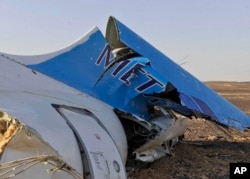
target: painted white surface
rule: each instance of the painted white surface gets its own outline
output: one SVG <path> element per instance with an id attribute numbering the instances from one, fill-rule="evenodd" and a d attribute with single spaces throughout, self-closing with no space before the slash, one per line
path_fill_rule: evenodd
<path id="1" fill-rule="evenodd" d="M 0 77 L 1 81 L 0 88 L 0 110 L 6 111 L 9 115 L 14 116 L 26 125 L 34 129 L 41 136 L 42 140 L 48 143 L 62 158 L 65 161 L 82 174 L 82 169 L 79 154 L 79 149 L 74 136 L 72 132 L 65 121 L 51 105 L 54 104 L 65 105 L 87 109 L 96 115 L 102 122 L 108 131 L 113 140 L 116 144 L 121 156 L 121 160 L 125 163 L 127 155 L 127 146 L 126 137 L 123 131 L 123 129 L 117 117 L 114 113 L 111 107 L 95 99 L 72 88 L 41 74 L 32 72 L 31 70 L 0 55 Z M 15 159 L 10 156 L 10 159 Z"/>
<path id="2" fill-rule="evenodd" d="M 101 178 L 103 179 L 118 178 L 126 176 L 125 166 L 123 168 L 123 162 L 121 159 L 119 152 L 117 148 L 108 134 L 92 117 L 87 115 L 74 112 L 66 109 L 60 108 L 60 110 L 66 117 L 73 126 L 80 136 L 89 136 L 87 137 L 82 137 L 82 141 L 84 146 L 85 151 L 87 154 L 88 160 L 91 164 L 91 169 L 92 177 L 97 179 Z M 119 167 L 118 171 L 115 170 L 114 165 L 115 161 Z"/>

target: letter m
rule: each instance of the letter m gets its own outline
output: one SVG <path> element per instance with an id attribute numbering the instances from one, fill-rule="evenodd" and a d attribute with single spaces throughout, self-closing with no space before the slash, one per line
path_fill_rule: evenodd
<path id="1" fill-rule="evenodd" d="M 113 55 L 109 52 L 111 52 L 111 49 L 109 45 L 107 44 L 104 48 L 101 53 L 97 59 L 95 63 L 96 65 L 100 65 L 103 60 L 104 62 L 104 69 L 109 65 L 112 60 L 111 55 Z"/>

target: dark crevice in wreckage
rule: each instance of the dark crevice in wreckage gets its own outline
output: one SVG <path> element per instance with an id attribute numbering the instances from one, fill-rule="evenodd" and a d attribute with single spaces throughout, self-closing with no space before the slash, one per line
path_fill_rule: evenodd
<path id="1" fill-rule="evenodd" d="M 192 117 L 198 118 L 202 118 L 210 120 L 212 120 L 211 116 L 208 115 L 200 111 L 193 109 L 189 108 L 189 107 L 182 104 L 179 91 L 172 83 L 168 82 L 165 88 L 165 90 L 159 93 L 147 94 L 143 94 L 146 96 L 151 96 L 152 98 L 151 102 L 152 104 L 151 108 L 154 106 L 159 106 L 164 108 L 167 110 L 171 110 L 179 114 L 187 117 L 191 119 L 192 119 Z"/>
<path id="2" fill-rule="evenodd" d="M 75 137 L 78 144 L 78 145 L 81 155 L 82 165 L 83 163 L 84 178 L 91 178 L 91 171 L 89 167 L 90 165 L 89 163 L 85 152 L 83 143 L 80 136 L 79 135 L 77 131 L 71 123 L 69 119 L 64 114 L 61 110 L 62 108 L 65 109 L 75 112 L 79 113 L 83 113 L 87 115 L 93 116 L 93 115 L 89 110 L 85 109 L 72 107 L 63 105 L 53 104 L 52 105 L 52 106 L 63 118 L 69 127 L 72 131 Z"/>
<path id="3" fill-rule="evenodd" d="M 134 116 L 128 113 L 120 111 L 121 110 L 116 109 L 114 110 L 117 115 L 119 118 L 122 124 L 127 138 L 128 148 L 128 154 L 126 166 L 128 173 L 131 171 L 135 171 L 140 170 L 140 169 L 149 167 L 152 163 L 153 162 L 145 162 L 138 160 L 136 160 L 136 155 L 135 157 L 134 151 L 142 146 L 148 142 L 153 140 L 158 136 L 165 130 L 170 127 L 173 123 L 167 123 L 167 125 L 165 119 L 172 121 L 176 120 L 177 118 L 173 111 L 169 110 L 168 109 L 167 113 L 162 113 L 162 112 L 159 108 L 155 107 L 155 108 L 152 112 L 151 110 L 151 115 L 152 117 L 150 121 L 140 120 Z M 172 145 L 172 141 L 170 141 L 170 146 L 174 146 L 176 144 Z M 179 140 L 180 140 L 184 137 L 183 136 L 179 136 Z"/>
<path id="4" fill-rule="evenodd" d="M 172 83 L 168 82 L 165 88 L 165 90 L 159 93 L 145 94 L 143 95 L 150 97 L 151 97 L 150 103 L 152 104 L 148 106 L 149 113 L 153 113 L 151 111 L 153 110 L 155 106 L 157 106 L 165 108 L 167 110 L 172 110 L 179 114 L 180 114 L 187 117 L 191 119 L 192 117 L 199 118 L 211 119 L 210 116 L 207 115 L 196 110 L 191 109 L 186 106 L 183 106 L 181 103 L 180 94 L 178 90 Z"/>
<path id="5" fill-rule="evenodd" d="M 143 145 L 148 141 L 152 139 L 159 134 L 159 127 L 158 129 L 156 125 L 150 125 L 145 121 L 140 121 L 136 118 L 130 114 L 128 113 L 123 112 L 117 109 L 115 109 L 115 111 L 119 118 L 124 129 L 126 135 L 128 146 L 128 155 L 126 163 L 126 169 L 128 173 L 128 174 L 133 171 L 138 171 L 143 168 L 147 168 L 153 163 L 144 162 L 135 160 L 135 156 L 133 153 L 133 151 Z"/>

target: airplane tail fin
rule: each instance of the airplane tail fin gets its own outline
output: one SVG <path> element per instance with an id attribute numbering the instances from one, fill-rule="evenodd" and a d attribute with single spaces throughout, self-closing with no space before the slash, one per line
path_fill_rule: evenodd
<path id="1" fill-rule="evenodd" d="M 134 32 L 113 17 L 110 17 L 106 32 L 106 40 L 98 28 L 94 28 L 81 39 L 66 48 L 59 51 L 48 54 L 30 57 L 7 56 L 8 58 L 23 64 L 32 69 L 47 75 L 72 87 L 102 100 L 115 108 L 134 114 L 146 120 L 149 118 L 148 110 L 148 106 L 157 104 L 169 107 L 170 101 L 165 99 L 175 99 L 170 104 L 183 113 L 187 113 L 185 109 L 178 107 L 181 105 L 211 118 L 222 124 L 232 126 L 239 129 L 243 129 L 250 126 L 250 121 L 248 116 L 212 90 L 196 78 L 151 45 Z M 164 100 L 158 99 L 158 95 L 165 95 Z M 169 86 L 172 88 L 175 93 L 169 92 Z"/>

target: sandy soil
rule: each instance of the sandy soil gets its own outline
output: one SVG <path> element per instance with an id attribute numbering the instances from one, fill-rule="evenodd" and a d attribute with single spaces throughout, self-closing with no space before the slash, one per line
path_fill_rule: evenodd
<path id="1" fill-rule="evenodd" d="M 129 179 L 141 179 L 152 178 L 157 179 L 180 178 L 200 178 L 204 179 L 209 178 L 229 178 L 229 164 L 236 162 L 246 162 L 250 163 L 250 130 L 240 131 L 230 128 L 225 128 L 209 121 L 201 120 L 189 120 L 189 129 L 185 134 L 183 142 L 174 147 L 174 155 L 165 157 L 153 163 L 148 167 L 132 173 L 129 175 Z M 249 115 L 250 115 L 250 82 L 207 82 L 207 85 L 214 89 L 216 91 Z"/>

